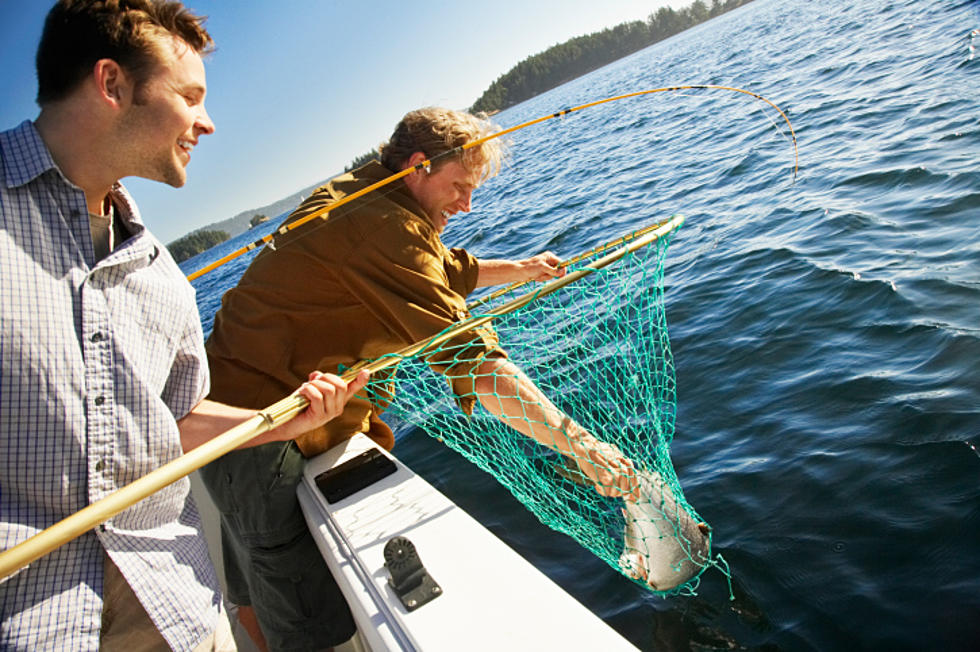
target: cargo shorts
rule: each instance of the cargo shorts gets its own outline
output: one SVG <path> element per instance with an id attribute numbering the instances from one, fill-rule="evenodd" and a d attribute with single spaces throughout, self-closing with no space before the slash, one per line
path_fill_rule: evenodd
<path id="1" fill-rule="evenodd" d="M 304 519 L 296 494 L 296 488 L 302 478 L 305 459 L 294 442 L 277 442 L 231 452 L 202 468 L 201 477 L 221 515 L 221 539 L 228 598 L 235 605 L 252 606 L 271 650 L 314 650 L 338 645 L 350 639 L 357 630 L 348 606 L 320 553 Z"/>

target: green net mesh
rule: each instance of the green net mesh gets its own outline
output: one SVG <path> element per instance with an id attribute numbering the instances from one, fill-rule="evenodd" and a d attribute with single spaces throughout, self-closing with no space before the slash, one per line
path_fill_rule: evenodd
<path id="1" fill-rule="evenodd" d="M 493 476 L 547 526 L 568 535 L 623 574 L 656 593 L 694 593 L 704 568 L 725 563 L 720 557 L 712 558 L 710 529 L 685 500 L 669 456 L 676 412 L 674 367 L 668 338 L 663 296 L 664 259 L 672 231 L 592 272 L 605 248 L 568 266 L 569 276 L 585 274 L 560 289 L 546 294 L 547 285 L 523 286 L 471 307 L 471 323 L 511 302 L 521 306 L 494 317 L 491 323 L 511 364 L 491 363 L 473 355 L 472 337 L 455 336 L 412 353 L 386 356 L 386 372 L 374 374 L 368 389 L 372 401 L 386 409 L 386 419 L 411 423 L 438 439 Z M 451 390 L 447 378 L 458 388 L 473 385 L 462 401 Z M 460 406 L 468 397 L 475 405 L 470 414 Z"/>

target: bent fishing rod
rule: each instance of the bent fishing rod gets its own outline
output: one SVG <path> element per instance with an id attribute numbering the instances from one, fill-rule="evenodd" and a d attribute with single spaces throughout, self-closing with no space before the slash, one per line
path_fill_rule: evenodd
<path id="1" fill-rule="evenodd" d="M 744 94 L 761 101 L 774 108 L 786 123 L 791 134 L 794 153 L 793 179 L 795 183 L 799 165 L 799 158 L 796 134 L 789 119 L 782 109 L 770 100 L 754 92 L 740 88 L 717 85 L 704 84 L 702 85 L 679 85 L 645 90 L 614 96 L 558 111 L 499 131 L 477 139 L 404 169 L 348 195 L 328 206 L 321 208 L 298 220 L 281 226 L 275 231 L 219 259 L 187 276 L 188 281 L 192 281 L 257 248 L 266 245 L 275 248 L 275 235 L 283 235 L 318 218 L 327 219 L 329 213 L 337 210 L 346 204 L 383 187 L 414 172 L 422 170 L 443 159 L 460 154 L 466 150 L 480 146 L 486 142 L 555 118 L 560 118 L 571 113 L 597 106 L 626 99 L 658 93 L 700 89 L 722 90 Z"/>
<path id="2" fill-rule="evenodd" d="M 13 547 L 0 553 L 0 584 L 36 560 L 96 527 L 127 508 L 260 435 L 291 420 L 308 406 L 308 400 L 298 395 L 291 395 L 258 412 L 254 416 L 179 457 L 45 529 Z M 361 361 L 339 375 L 347 383 L 352 382 L 362 370 L 367 369 L 372 374 L 396 365 L 403 359 L 426 353 L 453 338 L 527 305 L 538 298 L 551 294 L 666 236 L 681 225 L 685 219 L 681 216 L 673 216 L 667 220 L 639 230 L 598 247 L 567 262 L 571 264 L 615 247 L 620 247 L 583 267 L 552 280 L 485 313 L 460 322 L 431 337 L 371 361 Z"/>

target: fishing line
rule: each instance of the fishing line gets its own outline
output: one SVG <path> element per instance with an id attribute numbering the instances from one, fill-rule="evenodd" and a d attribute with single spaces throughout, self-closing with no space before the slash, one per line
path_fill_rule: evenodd
<path id="1" fill-rule="evenodd" d="M 784 141 L 795 146 L 795 134 L 794 132 L 792 140 L 781 127 L 780 123 L 775 120 L 771 114 L 757 105 L 753 108 L 753 113 L 761 113 L 765 118 L 776 133 L 783 138 Z M 796 174 L 794 170 L 794 181 Z M 791 124 L 790 127 L 792 129 Z"/>
<path id="2" fill-rule="evenodd" d="M 15 546 L 0 553 L 0 583 L 33 561 L 71 540 L 88 532 L 99 523 L 105 522 L 128 507 L 226 453 L 293 418 L 307 406 L 307 400 L 294 394 L 268 407 L 246 421 L 82 509 Z M 677 216 L 639 237 L 632 234 L 625 236 L 629 243 L 617 248 L 615 241 L 599 248 L 603 253 L 611 246 L 614 250 L 584 267 L 574 270 L 532 291 L 447 329 L 438 335 L 399 352 L 365 364 L 364 368 L 375 371 L 387 368 L 405 357 L 429 351 L 459 334 L 480 326 L 579 280 L 663 238 L 680 226 L 684 218 Z M 718 89 L 746 94 L 773 106 L 786 121 L 793 136 L 795 162 L 793 174 L 794 180 L 798 169 L 798 153 L 795 133 L 789 120 L 779 107 L 756 93 L 731 87 L 700 85 L 666 87 L 617 96 L 562 110 L 475 140 L 387 177 L 287 225 L 280 226 L 275 233 L 282 235 L 317 218 L 324 219 L 341 206 L 441 160 L 500 137 L 539 123 L 602 104 L 655 93 L 692 89 Z M 258 247 L 273 241 L 276 235 L 271 234 L 188 276 L 192 280 Z M 352 381 L 356 371 L 354 367 L 343 374 L 343 380 Z"/>
<path id="3" fill-rule="evenodd" d="M 761 101 L 774 108 L 787 123 L 792 139 L 794 154 L 793 181 L 795 182 L 799 165 L 799 158 L 796 134 L 788 117 L 775 103 L 754 92 L 734 87 L 707 84 L 703 85 L 683 85 L 644 90 L 610 97 L 568 108 L 510 127 L 472 141 L 426 160 L 412 167 L 408 167 L 378 182 L 371 184 L 301 218 L 279 227 L 273 232 L 231 253 L 187 276 L 188 281 L 192 281 L 257 248 L 264 246 L 276 249 L 275 239 L 277 235 L 283 235 L 316 219 L 321 219 L 324 223 L 328 216 L 347 204 L 409 175 L 428 168 L 438 161 L 462 154 L 466 150 L 480 146 L 484 143 L 549 120 L 559 118 L 561 123 L 567 114 L 613 102 L 658 93 L 691 90 L 721 90 L 744 94 Z M 388 189 L 382 197 L 393 189 Z M 314 228 L 305 234 L 313 232 Z"/>

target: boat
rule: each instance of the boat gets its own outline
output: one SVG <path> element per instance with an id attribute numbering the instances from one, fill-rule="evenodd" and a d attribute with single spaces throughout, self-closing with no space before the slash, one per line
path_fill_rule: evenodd
<path id="1" fill-rule="evenodd" d="M 325 560 L 348 601 L 357 624 L 360 648 L 374 652 L 393 651 L 591 649 L 609 651 L 637 649 L 628 641 L 408 467 L 360 433 L 349 440 L 309 460 L 297 493 L 305 518 Z M 330 484 L 333 469 L 341 482 Z"/>

